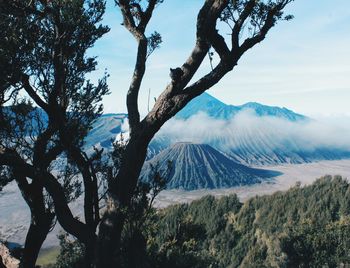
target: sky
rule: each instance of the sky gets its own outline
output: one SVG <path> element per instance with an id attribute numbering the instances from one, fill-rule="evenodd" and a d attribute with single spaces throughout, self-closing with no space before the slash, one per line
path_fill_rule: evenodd
<path id="1" fill-rule="evenodd" d="M 286 10 L 286 14 L 295 15 L 292 21 L 281 21 L 269 32 L 266 39 L 242 56 L 234 70 L 226 75 L 221 81 L 207 92 L 227 104 L 239 105 L 249 102 L 257 102 L 267 105 L 285 107 L 302 114 L 313 117 L 335 116 L 350 116 L 350 0 L 294 0 Z M 153 98 L 158 96 L 170 81 L 168 69 L 181 66 L 190 53 L 194 45 L 196 16 L 204 0 L 165 0 L 155 11 L 148 28 L 149 32 L 158 31 L 162 36 L 163 42 L 160 48 L 149 57 L 146 73 L 139 96 L 139 109 L 143 116 L 147 111 L 147 98 L 149 90 L 151 91 L 151 107 Z M 107 8 L 104 21 L 111 28 L 110 32 L 100 39 L 89 53 L 98 57 L 98 70 L 92 75 L 92 79 L 100 77 L 105 69 L 110 75 L 108 82 L 112 93 L 103 99 L 105 113 L 126 112 L 125 100 L 136 57 L 136 42 L 131 35 L 121 24 L 122 17 L 113 0 L 107 0 Z M 210 70 L 209 60 L 207 58 L 195 78 L 198 78 Z"/>

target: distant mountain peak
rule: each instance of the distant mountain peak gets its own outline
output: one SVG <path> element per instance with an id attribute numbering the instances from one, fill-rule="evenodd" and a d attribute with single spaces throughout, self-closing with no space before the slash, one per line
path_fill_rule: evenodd
<path id="1" fill-rule="evenodd" d="M 199 96 L 196 98 L 200 98 L 203 101 L 211 102 L 216 103 L 219 105 L 228 105 L 218 99 L 209 94 L 210 93 L 205 92 L 203 93 Z"/>
<path id="2" fill-rule="evenodd" d="M 248 102 L 244 104 L 239 106 L 240 107 L 253 107 L 262 106 L 262 104 L 255 102 Z"/>
<path id="3" fill-rule="evenodd" d="M 178 142 L 174 143 L 173 147 L 185 147 L 189 145 L 203 145 L 201 144 L 196 143 L 189 141 L 180 141 L 182 142 Z"/>
<path id="4" fill-rule="evenodd" d="M 272 116 L 286 119 L 290 121 L 295 121 L 304 120 L 308 117 L 296 113 L 288 109 L 275 106 L 269 106 L 265 105 L 255 102 L 249 102 L 245 104 L 237 106 L 232 105 L 228 105 L 217 99 L 209 94 L 205 92 L 188 103 L 176 116 L 176 118 L 181 119 L 187 119 L 196 114 L 200 112 L 204 112 L 210 117 L 217 119 L 222 119 L 226 120 L 230 119 L 240 112 L 246 109 L 252 109 L 257 116 Z"/>

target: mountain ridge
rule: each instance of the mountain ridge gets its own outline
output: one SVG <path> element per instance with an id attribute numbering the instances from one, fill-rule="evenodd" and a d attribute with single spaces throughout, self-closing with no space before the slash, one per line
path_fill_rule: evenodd
<path id="1" fill-rule="evenodd" d="M 209 119 L 219 120 L 230 122 L 234 118 L 239 115 L 249 116 L 254 121 L 247 123 L 239 119 L 228 134 L 223 137 L 214 138 L 210 140 L 195 140 L 203 143 L 207 143 L 216 149 L 228 155 L 236 161 L 242 164 L 252 166 L 263 166 L 289 163 L 294 164 L 306 163 L 321 160 L 332 160 L 350 158 L 350 152 L 340 148 L 326 147 L 318 147 L 313 150 L 303 147 L 303 143 L 296 143 L 295 136 L 286 136 L 282 139 L 284 131 L 283 126 L 277 126 L 269 125 L 275 118 L 284 122 L 299 123 L 292 128 L 299 128 L 304 124 L 314 121 L 307 117 L 294 112 L 284 107 L 283 108 L 272 106 L 263 105 L 255 102 L 251 102 L 238 106 L 228 105 L 206 93 L 204 93 L 193 100 L 161 129 L 152 140 L 148 148 L 147 161 L 176 142 L 182 141 L 181 136 L 174 140 L 171 132 L 167 132 L 165 136 L 161 131 L 176 122 L 182 122 L 181 126 L 185 134 L 187 121 L 193 116 L 201 112 L 207 114 Z M 93 128 L 86 139 L 85 147 L 87 150 L 95 146 L 100 146 L 107 149 L 111 149 L 112 142 L 122 131 L 126 139 L 128 135 L 127 128 L 121 125 L 127 125 L 127 114 L 104 114 L 94 122 Z M 245 113 L 246 110 L 253 110 L 254 113 Z M 210 132 L 211 125 L 209 120 L 208 128 L 208 132 Z M 231 147 L 227 147 L 228 143 Z"/>
<path id="2" fill-rule="evenodd" d="M 261 116 L 272 116 L 287 119 L 291 121 L 296 121 L 305 120 L 308 118 L 306 116 L 296 113 L 293 111 L 284 107 L 272 106 L 265 105 L 255 102 L 248 102 L 244 104 L 236 106 L 234 105 L 228 105 L 205 92 L 199 96 L 192 100 L 179 112 L 177 114 L 174 118 L 181 119 L 187 119 L 196 114 L 200 112 L 204 112 L 210 117 L 217 119 L 222 119 L 227 120 L 231 118 L 241 111 L 248 109 L 252 109 L 256 115 Z"/>

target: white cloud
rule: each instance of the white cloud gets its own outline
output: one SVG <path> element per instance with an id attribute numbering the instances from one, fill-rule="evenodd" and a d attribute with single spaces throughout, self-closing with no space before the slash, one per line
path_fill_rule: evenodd
<path id="1" fill-rule="evenodd" d="M 336 118 L 330 117 L 326 117 L 315 120 L 292 122 L 282 118 L 267 116 L 260 117 L 250 110 L 244 110 L 228 121 L 213 119 L 202 113 L 193 116 L 186 120 L 173 119 L 164 125 L 158 135 L 169 138 L 172 143 L 183 141 L 214 144 L 225 151 L 233 150 L 245 143 L 250 143 L 251 146 L 263 149 L 267 147 L 270 149 L 312 151 L 319 148 L 325 148 L 346 150 L 350 150 L 350 117 Z"/>

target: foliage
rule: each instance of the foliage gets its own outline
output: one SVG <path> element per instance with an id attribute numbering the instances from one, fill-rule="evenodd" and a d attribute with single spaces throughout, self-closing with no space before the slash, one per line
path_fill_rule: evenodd
<path id="1" fill-rule="evenodd" d="M 147 238 L 155 236 L 156 232 L 157 232 L 155 223 L 157 219 L 156 214 L 156 210 L 152 206 L 156 195 L 165 187 L 164 178 L 160 177 L 158 172 L 155 171 L 153 180 L 147 183 L 141 181 L 137 187 L 136 186 L 131 205 L 126 210 L 126 222 L 123 229 L 120 250 L 121 252 L 120 267 L 154 267 L 152 258 L 147 249 Z M 60 245 L 60 253 L 53 268 L 84 267 L 84 260 L 85 248 L 82 243 L 66 234 L 59 235 Z M 122 144 L 119 142 L 114 144 L 114 150 L 110 153 L 111 157 L 116 157 L 122 148 Z"/>
<path id="2" fill-rule="evenodd" d="M 60 234 L 58 238 L 59 238 L 60 242 L 60 252 L 57 258 L 56 265 L 55 263 L 54 268 L 74 268 L 83 267 L 84 263 L 84 258 L 83 260 L 84 252 L 84 245 L 77 240 L 73 240 L 71 237 L 70 239 L 68 234 Z"/>
<path id="3" fill-rule="evenodd" d="M 208 196 L 192 203 L 173 206 L 158 212 L 157 228 L 158 232 L 155 237 L 151 238 L 153 254 L 157 257 L 161 264 L 171 267 L 192 267 L 194 258 L 199 263 L 203 260 L 207 261 L 206 265 L 197 267 L 258 267 L 335 267 L 341 264 L 349 264 L 350 238 L 349 218 L 350 214 L 350 184 L 340 177 L 331 177 L 327 176 L 306 187 L 295 186 L 286 192 L 280 192 L 270 196 L 255 197 L 241 204 L 235 195 L 218 199 Z"/>
<path id="4" fill-rule="evenodd" d="M 109 28 L 100 23 L 105 10 L 105 1 L 101 0 L 48 1 L 34 0 L 5 0 L 0 2 L 0 25 L 2 29 L 0 36 L 2 41 L 0 45 L 0 169 L 0 187 L 14 179 L 31 211 L 31 222 L 28 230 L 22 261 L 23 266 L 32 267 L 42 244 L 55 221 L 54 216 L 67 231 L 80 238 L 80 242 L 89 243 L 91 250 L 99 217 L 99 202 L 97 176 L 93 171 L 93 162 L 97 157 L 88 155 L 83 151 L 84 140 L 94 121 L 102 112 L 101 98 L 108 93 L 107 73 L 94 84 L 87 79 L 88 74 L 96 70 L 97 62 L 95 57 L 87 55 L 87 50 L 92 47 L 99 38 L 108 32 Z M 72 215 L 67 204 L 83 193 L 86 201 L 84 205 L 85 223 L 81 222 Z M 80 227 L 71 228 L 75 224 Z M 85 228 L 91 232 L 81 230 Z"/>
<path id="5" fill-rule="evenodd" d="M 280 192 L 270 196 L 255 197 L 242 204 L 235 194 L 217 199 L 212 196 L 207 196 L 190 204 L 179 204 L 161 210 L 149 209 L 149 200 L 145 196 L 145 188 L 139 186 L 132 209 L 128 212 L 128 218 L 123 230 L 121 249 L 121 267 L 168 267 L 172 268 L 183 267 L 263 267 L 334 267 L 350 264 L 349 252 L 350 248 L 350 184 L 340 177 L 333 177 L 327 176 L 306 187 L 295 186 L 286 192 Z M 55 267 L 82 267 L 74 265 L 81 264 L 83 248 L 80 243 L 67 240 L 67 236 L 60 236 L 61 244 L 61 254 Z"/>
<path id="6" fill-rule="evenodd" d="M 313 223 L 309 220 L 305 220 L 300 224 L 295 226 L 291 226 L 287 229 L 286 234 L 281 237 L 281 249 L 288 255 L 288 259 L 287 263 L 289 267 L 336 267 L 342 264 L 350 264 L 350 258 L 349 252 L 350 248 L 350 216 L 346 216 L 338 220 L 325 225 L 321 225 L 317 223 Z"/>
<path id="7" fill-rule="evenodd" d="M 1 0 L 0 7 L 1 44 L 0 50 L 0 165 L 10 167 L 0 171 L 1 186 L 14 178 L 31 211 L 31 227 L 28 232 L 22 261 L 24 266 L 33 267 L 38 252 L 55 217 L 64 229 L 84 244 L 86 252 L 85 257 L 86 266 L 111 267 L 123 263 L 123 256 L 115 256 L 123 245 L 141 244 L 140 250 L 133 253 L 142 253 L 147 241 L 147 220 L 139 222 L 150 214 L 152 201 L 146 195 L 148 188 L 138 181 L 141 168 L 145 160 L 148 144 L 163 124 L 178 112 L 191 100 L 216 84 L 235 67 L 243 54 L 264 39 L 268 32 L 283 15 L 283 8 L 293 0 L 242 0 L 231 2 L 241 4 L 236 6 L 229 1 L 205 1 L 198 14 L 195 45 L 190 56 L 182 66 L 170 70 L 177 70 L 176 79 L 172 79 L 149 113 L 141 122 L 138 108 L 138 96 L 146 69 L 146 59 L 161 44 L 161 35 L 156 32 L 148 36 L 146 29 L 154 10 L 164 0 L 114 0 L 123 15 L 123 24 L 136 39 L 138 46 L 135 68 L 127 97 L 130 138 L 122 156 L 120 167 L 107 169 L 107 187 L 108 199 L 104 215 L 100 218 L 100 179 L 106 175 L 101 168 L 102 152 L 96 149 L 94 155 L 86 155 L 83 146 L 84 140 L 93 122 L 102 112 L 101 100 L 108 92 L 107 73 L 94 85 L 86 77 L 97 68 L 96 57 L 89 57 L 86 52 L 110 29 L 101 24 L 106 2 L 102 0 Z M 194 218 L 181 222 L 180 226 L 190 232 L 184 237 L 180 237 L 176 245 L 184 254 L 190 252 L 189 262 L 193 263 L 208 260 L 197 254 L 199 249 L 208 250 L 193 239 L 206 240 L 199 233 L 201 223 Z M 234 10 L 234 26 L 231 30 L 231 40 L 226 40 L 216 29 L 217 22 L 225 8 Z M 191 83 L 211 46 L 220 57 L 220 61 L 210 73 Z M 84 221 L 74 217 L 67 204 L 75 198 L 84 192 Z M 214 238 L 226 228 L 225 221 L 211 219 L 206 233 Z M 253 26 L 253 32 L 242 42 L 238 42 L 244 34 L 244 28 L 247 23 Z M 59 173 L 55 168 L 59 167 L 63 157 L 66 161 Z M 78 174 L 82 179 L 81 185 L 77 178 Z M 215 209 L 220 216 L 223 211 Z M 100 225 L 98 237 L 95 232 Z"/>

